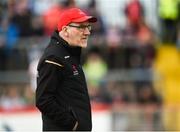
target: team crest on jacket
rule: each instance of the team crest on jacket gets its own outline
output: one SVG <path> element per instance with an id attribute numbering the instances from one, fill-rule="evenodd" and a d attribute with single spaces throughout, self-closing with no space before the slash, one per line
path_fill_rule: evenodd
<path id="1" fill-rule="evenodd" d="M 73 73 L 73 75 L 78 75 L 79 74 L 77 69 L 76 65 L 72 65 Z"/>

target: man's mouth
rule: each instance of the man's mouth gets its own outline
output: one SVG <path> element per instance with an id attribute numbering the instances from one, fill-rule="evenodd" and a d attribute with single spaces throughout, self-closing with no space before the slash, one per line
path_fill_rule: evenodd
<path id="1" fill-rule="evenodd" d="M 82 40 L 87 40 L 87 38 L 82 38 Z"/>

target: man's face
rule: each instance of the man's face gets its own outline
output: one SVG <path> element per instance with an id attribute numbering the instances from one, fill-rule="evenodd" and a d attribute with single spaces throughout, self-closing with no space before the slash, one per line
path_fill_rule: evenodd
<path id="1" fill-rule="evenodd" d="M 72 46 L 78 46 L 83 48 L 87 47 L 88 36 L 90 35 L 91 26 L 89 22 L 84 22 L 82 23 L 71 23 L 67 26 L 68 30 L 67 28 L 68 36 L 68 43 Z"/>

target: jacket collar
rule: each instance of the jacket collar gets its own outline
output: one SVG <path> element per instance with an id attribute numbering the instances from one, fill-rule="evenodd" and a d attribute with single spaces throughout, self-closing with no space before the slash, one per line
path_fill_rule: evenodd
<path id="1" fill-rule="evenodd" d="M 64 47 L 71 55 L 80 56 L 81 54 L 81 47 L 76 47 L 70 46 L 68 42 L 63 39 L 63 38 L 59 36 L 59 33 L 56 29 L 51 37 L 51 39 L 55 39 L 57 42 L 58 43 Z"/>

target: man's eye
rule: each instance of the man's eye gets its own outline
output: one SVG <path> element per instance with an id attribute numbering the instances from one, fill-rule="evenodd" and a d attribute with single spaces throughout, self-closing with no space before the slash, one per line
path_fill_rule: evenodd
<path id="1" fill-rule="evenodd" d="M 80 28 L 84 28 L 89 27 L 89 25 L 81 25 Z"/>

